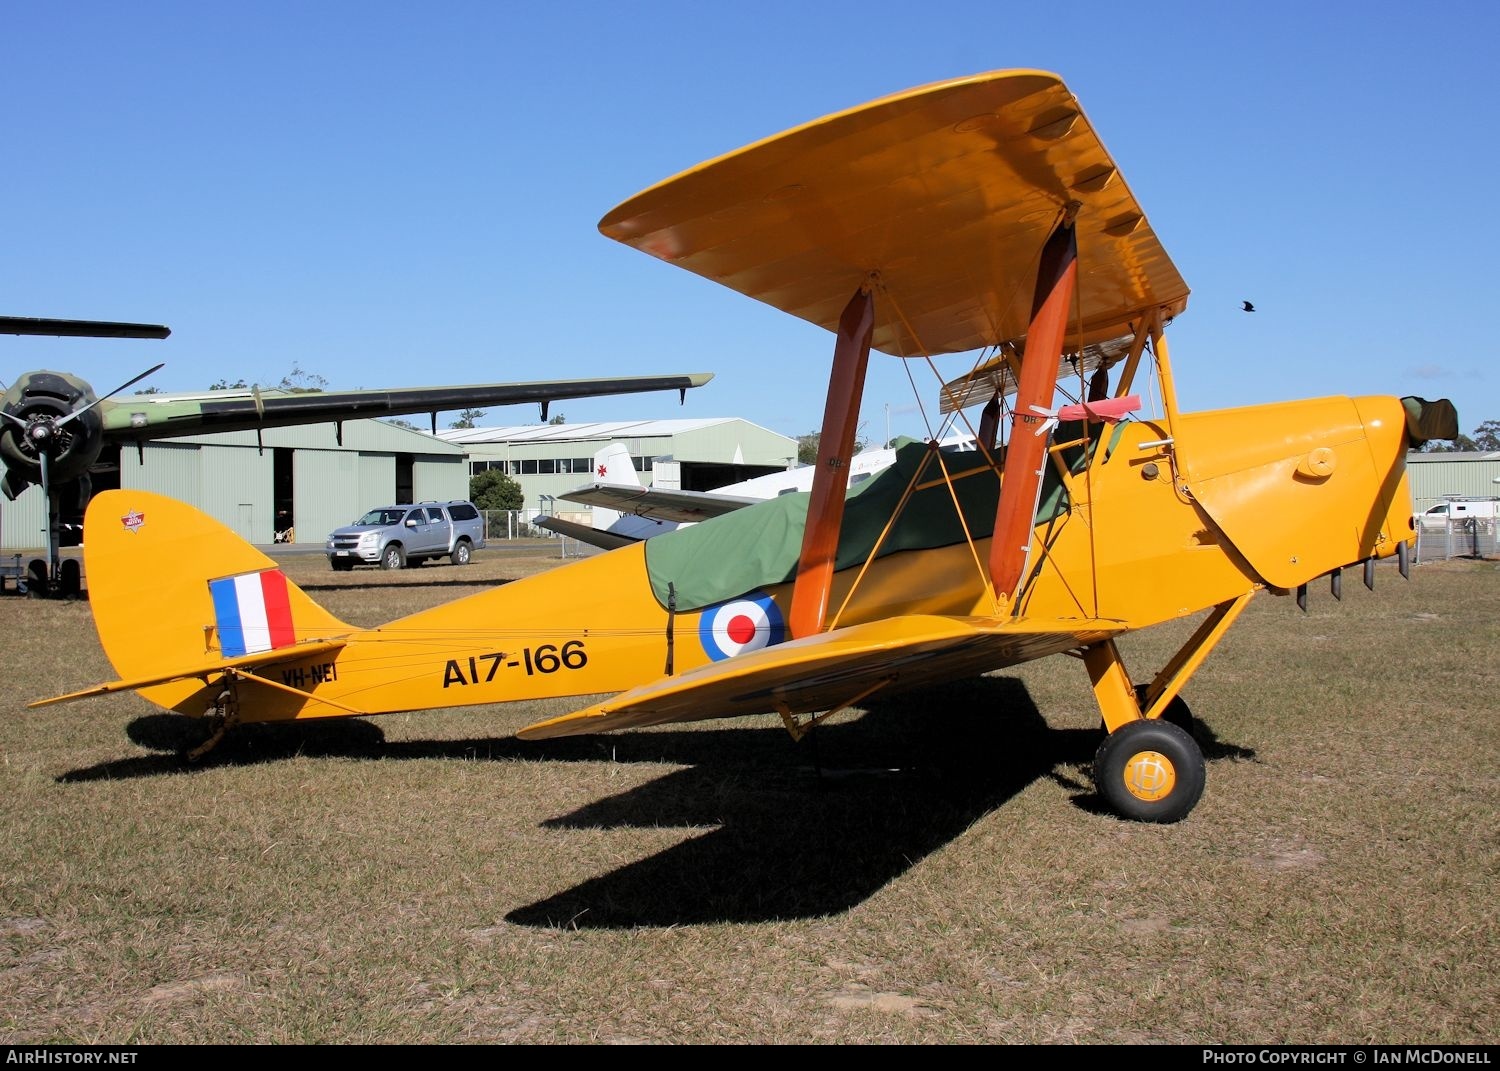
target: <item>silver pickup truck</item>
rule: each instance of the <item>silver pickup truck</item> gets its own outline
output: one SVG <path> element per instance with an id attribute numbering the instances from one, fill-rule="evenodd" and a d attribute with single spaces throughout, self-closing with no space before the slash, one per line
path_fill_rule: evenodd
<path id="1" fill-rule="evenodd" d="M 484 518 L 470 502 L 451 502 L 385 506 L 371 510 L 353 524 L 336 529 L 326 540 L 326 553 L 331 567 L 337 571 L 348 570 L 359 564 L 377 565 L 387 570 L 400 569 L 430 559 L 448 556 L 454 565 L 466 565 L 470 560 L 473 550 L 485 547 Z"/>

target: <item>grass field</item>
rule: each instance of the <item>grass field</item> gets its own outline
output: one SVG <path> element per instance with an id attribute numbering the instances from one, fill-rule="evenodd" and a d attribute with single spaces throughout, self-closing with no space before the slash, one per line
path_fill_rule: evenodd
<path id="1" fill-rule="evenodd" d="M 1099 722 L 1081 665 L 1065 656 L 837 717 L 796 745 L 770 716 L 531 744 L 515 740 L 516 728 L 571 703 L 529 704 L 236 731 L 205 763 L 186 767 L 175 755 L 197 726 L 127 694 L 28 712 L 25 702 L 111 678 L 84 603 L 0 599 L 8 693 L 0 710 L 0 1032 L 7 1042 L 126 1043 L 1493 1043 L 1500 1035 L 1500 718 L 1500 564 L 1468 561 L 1421 565 L 1408 583 L 1383 564 L 1373 594 L 1351 577 L 1341 603 L 1315 589 L 1306 615 L 1289 598 L 1258 597 L 1187 689 L 1209 765 L 1206 796 L 1186 822 L 1162 827 L 1125 823 L 1097 807 L 1088 773 Z M 554 557 L 487 551 L 471 566 L 333 575 L 319 555 L 286 558 L 287 573 L 343 618 L 366 625 L 557 564 Z M 1188 625 L 1126 636 L 1126 654 L 1138 669 L 1157 669 Z"/>

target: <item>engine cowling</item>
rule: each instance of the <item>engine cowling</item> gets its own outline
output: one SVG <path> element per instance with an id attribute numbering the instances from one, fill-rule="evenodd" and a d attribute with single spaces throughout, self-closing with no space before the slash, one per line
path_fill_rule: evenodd
<path id="1" fill-rule="evenodd" d="M 42 481 L 41 456 L 46 453 L 48 482 L 54 485 L 86 477 L 101 452 L 103 441 L 103 419 L 97 407 L 89 408 L 97 399 L 89 384 L 70 375 L 43 371 L 25 374 L 0 399 L 0 409 L 7 417 L 0 421 L 0 458 L 7 469 L 0 491 L 13 500 L 25 487 Z"/>

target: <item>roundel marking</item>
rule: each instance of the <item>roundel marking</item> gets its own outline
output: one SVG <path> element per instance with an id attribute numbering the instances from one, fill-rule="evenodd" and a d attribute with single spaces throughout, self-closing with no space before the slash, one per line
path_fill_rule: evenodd
<path id="1" fill-rule="evenodd" d="M 785 639 L 785 622 L 780 610 L 772 599 L 763 593 L 756 593 L 704 610 L 700 618 L 699 637 L 704 650 L 711 660 L 719 661 L 781 642 Z"/>

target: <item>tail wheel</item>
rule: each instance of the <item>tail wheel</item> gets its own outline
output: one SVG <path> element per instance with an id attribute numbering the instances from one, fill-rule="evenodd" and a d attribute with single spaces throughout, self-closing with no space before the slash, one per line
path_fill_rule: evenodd
<path id="1" fill-rule="evenodd" d="M 391 544 L 382 552 L 381 563 L 381 568 L 387 570 L 396 570 L 403 569 L 406 564 L 406 558 L 404 550 L 399 544 Z"/>
<path id="2" fill-rule="evenodd" d="M 1205 786 L 1206 774 L 1203 754 L 1191 735 L 1176 724 L 1160 719 L 1128 722 L 1103 740 L 1094 760 L 1094 780 L 1101 797 L 1122 817 L 1143 822 L 1170 823 L 1183 819 L 1197 803 Z"/>

